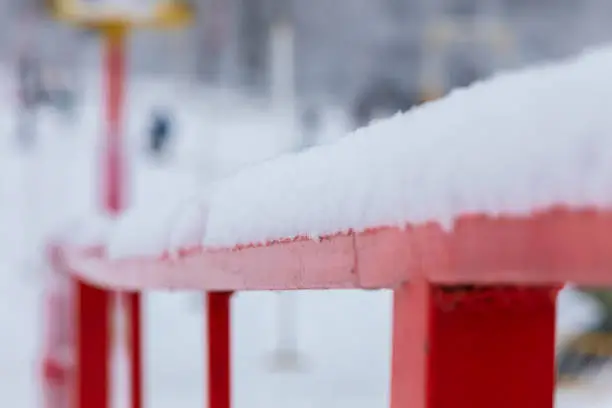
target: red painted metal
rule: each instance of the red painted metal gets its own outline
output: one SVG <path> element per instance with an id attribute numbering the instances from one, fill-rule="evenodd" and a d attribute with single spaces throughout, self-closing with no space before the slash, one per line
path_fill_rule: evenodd
<path id="1" fill-rule="evenodd" d="M 75 366 L 76 374 L 76 408 L 108 408 L 110 403 L 110 388 L 108 375 L 110 367 L 110 348 L 111 344 L 109 330 L 110 320 L 110 296 L 108 291 L 100 289 L 77 280 L 76 285 L 75 307 L 76 321 L 76 362 Z"/>
<path id="2" fill-rule="evenodd" d="M 420 280 L 404 285 L 395 291 L 393 344 L 391 408 L 488 408 L 492 406 L 503 408 L 525 407 L 530 408 L 552 408 L 554 403 L 554 368 L 555 304 L 558 287 L 444 287 Z"/>
<path id="3" fill-rule="evenodd" d="M 51 270 L 46 285 L 44 311 L 46 325 L 43 349 L 42 372 L 42 389 L 45 408 L 65 408 L 71 406 L 72 395 L 74 387 L 74 357 L 75 349 L 73 328 L 74 316 L 72 315 L 74 308 L 72 304 L 74 292 L 71 278 L 62 259 L 61 247 L 53 242 L 47 249 L 47 254 Z"/>
<path id="4" fill-rule="evenodd" d="M 431 342 L 428 370 L 428 408 L 454 407 L 459 408 L 487 408 L 493 406 L 500 408 L 553 408 L 555 380 L 555 334 L 556 298 L 559 288 L 552 286 L 533 287 L 529 286 L 478 287 L 465 290 L 460 288 L 434 286 L 433 298 L 429 337 Z"/>
<path id="5" fill-rule="evenodd" d="M 177 256 L 114 261 L 73 251 L 67 255 L 82 277 L 98 284 L 136 289 L 170 288 L 231 290 L 342 288 L 394 288 L 393 348 L 391 408 L 471 408 L 500 407 L 553 408 L 555 303 L 558 290 L 566 281 L 601 286 L 612 283 L 612 214 L 609 210 L 552 208 L 532 215 L 494 217 L 475 215 L 461 217 L 450 232 L 433 223 L 405 228 L 381 228 L 358 233 L 340 234 L 315 241 L 302 238 L 264 245 L 225 249 L 186 249 Z M 209 407 L 230 408 L 230 292 L 209 293 Z"/>
<path id="6" fill-rule="evenodd" d="M 121 134 L 122 111 L 124 95 L 125 71 L 125 51 L 124 36 L 121 30 L 106 32 L 105 39 L 105 65 L 106 81 L 104 85 L 106 92 L 106 117 L 107 129 L 103 170 L 103 206 L 110 214 L 115 215 L 121 212 L 125 204 L 124 168 L 123 145 Z"/>
<path id="7" fill-rule="evenodd" d="M 122 136 L 123 107 L 125 87 L 126 67 L 125 32 L 123 28 L 115 28 L 106 32 L 106 64 L 107 82 L 105 86 L 107 105 L 107 134 L 105 175 L 104 179 L 105 185 L 103 191 L 106 210 L 113 215 L 119 214 L 125 206 L 126 173 L 124 152 Z M 127 336 L 131 386 L 131 408 L 142 408 L 142 360 L 141 337 L 141 311 L 140 294 L 136 292 L 118 294 L 124 297 L 124 301 L 120 303 L 128 314 L 127 324 L 128 336 Z"/>
<path id="8" fill-rule="evenodd" d="M 127 310 L 129 314 L 127 323 L 128 327 L 128 348 L 130 359 L 131 398 L 131 408 L 143 408 L 143 376 L 142 341 L 141 332 L 142 328 L 141 313 L 141 297 L 139 292 L 126 293 L 126 296 Z"/>
<path id="9" fill-rule="evenodd" d="M 113 291 L 97 288 L 84 281 L 76 280 L 76 295 L 77 369 L 76 406 L 80 408 L 108 408 L 110 404 L 110 390 L 109 371 L 110 367 L 112 314 L 109 312 L 112 306 L 111 297 L 119 295 Z M 106 102 L 106 136 L 102 166 L 101 203 L 105 211 L 112 215 L 118 215 L 125 205 L 125 177 L 123 144 L 121 132 L 122 115 L 125 81 L 125 64 L 124 33 L 119 29 L 110 29 L 104 32 L 105 62 L 105 79 L 104 86 Z M 131 377 L 131 386 L 132 408 L 142 408 L 142 392 L 140 330 L 140 293 L 125 294 L 125 302 L 128 318 L 128 334 Z"/>
<path id="10" fill-rule="evenodd" d="M 507 284 L 544 285 L 568 282 L 597 286 L 612 286 L 612 211 L 591 209 L 577 210 L 552 208 L 532 215 L 494 217 L 479 215 L 460 217 L 450 232 L 433 223 L 403 228 L 380 228 L 358 233 L 337 234 L 317 241 L 306 238 L 275 242 L 265 245 L 226 249 L 193 248 L 184 250 L 175 257 L 141 258 L 111 261 L 101 257 L 93 257 L 73 251 L 67 256 L 81 278 L 101 286 L 131 290 L 175 289 L 204 290 L 273 290 L 341 288 L 389 288 L 422 276 L 433 282 L 444 284 Z"/>
<path id="11" fill-rule="evenodd" d="M 231 408 L 231 300 L 232 292 L 211 292 L 206 294 L 207 326 L 208 352 L 208 391 L 207 408 Z"/>

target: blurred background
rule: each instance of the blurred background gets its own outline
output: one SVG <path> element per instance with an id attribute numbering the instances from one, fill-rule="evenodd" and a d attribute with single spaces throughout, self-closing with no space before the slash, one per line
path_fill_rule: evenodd
<path id="1" fill-rule="evenodd" d="M 296 93 L 299 97 L 328 100 L 347 105 L 364 88 L 376 81 L 391 79 L 400 83 L 408 91 L 430 96 L 499 70 L 571 54 L 586 46 L 608 40 L 612 3 L 604 0 L 341 0 L 332 2 L 316 0 L 190 0 L 196 10 L 196 19 L 192 25 L 176 32 L 136 32 L 130 44 L 130 72 L 135 75 L 155 75 L 158 79 L 187 81 L 204 86 L 225 87 L 268 96 L 273 82 L 272 57 L 275 29 L 280 24 L 289 24 L 293 33 L 293 55 Z M 95 37 L 88 32 L 71 28 L 50 19 L 48 0 L 1 0 L 0 58 L 10 66 L 23 44 L 40 55 L 43 65 L 51 70 L 83 73 L 98 68 L 99 58 Z"/>
<path id="2" fill-rule="evenodd" d="M 612 40 L 612 0 L 191 0 L 196 15 L 191 25 L 171 31 L 135 30 L 129 36 L 124 124 L 122 133 L 128 166 L 125 183 L 130 203 L 169 200 L 194 184 L 205 185 L 275 156 L 333 142 L 359 126 L 440 96 L 499 71 L 566 57 L 588 47 Z M 0 396 L 9 407 L 26 408 L 42 405 L 39 366 L 44 340 L 48 263 L 45 253 L 47 244 L 58 234 L 79 235 L 78 222 L 100 211 L 100 165 L 103 153 L 105 96 L 101 39 L 95 31 L 54 21 L 49 0 L 0 0 L 0 186 Z M 237 407 L 386 407 L 390 332 L 390 293 L 339 291 L 284 294 L 257 293 L 237 295 L 233 312 Z M 202 300 L 200 294 L 152 293 L 145 297 L 146 400 L 153 407 L 203 406 Z M 607 311 L 583 293 L 565 290 L 560 303 L 559 329 L 563 336 L 590 330 Z M 598 386 L 559 391 L 558 408 L 612 406 L 612 397 Z M 288 367 L 277 367 L 274 355 L 280 350 L 292 349 L 297 359 Z M 119 391 L 116 407 L 126 406 Z M 140 2 L 145 8 L 156 1 Z"/>

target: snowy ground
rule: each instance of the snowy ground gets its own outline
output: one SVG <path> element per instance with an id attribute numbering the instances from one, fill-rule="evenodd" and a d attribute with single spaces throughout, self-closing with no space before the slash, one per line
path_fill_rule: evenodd
<path id="1" fill-rule="evenodd" d="M 271 368 L 271 355 L 277 336 L 275 315 L 280 295 L 267 293 L 238 294 L 233 303 L 235 406 L 256 408 L 387 407 L 387 386 L 389 378 L 390 297 L 388 292 L 329 292 L 291 293 L 297 304 L 296 319 L 303 366 L 301 371 L 289 373 L 274 372 Z M 12 142 L 11 122 L 0 117 L 0 343 L 0 394 L 11 407 L 28 408 L 38 406 L 36 366 L 41 328 L 41 296 L 40 273 L 32 247 L 40 248 L 44 234 L 63 223 L 67 217 L 86 212 L 95 204 L 94 140 L 97 136 L 97 108 L 93 106 L 82 112 L 83 122 L 71 129 L 58 124 L 58 118 L 47 117 L 43 142 L 38 150 L 28 155 L 20 155 Z M 208 112 L 192 102 L 181 114 L 183 139 L 176 147 L 174 159 L 163 168 L 141 158 L 133 160 L 133 200 L 154 199 L 160 178 L 170 179 L 176 170 L 199 172 L 202 178 L 230 174 L 237 165 L 264 159 L 293 144 L 282 136 L 290 133 L 279 118 L 263 119 L 245 107 L 239 118 L 223 109 Z M 202 350 L 204 319 L 195 294 L 154 294 L 146 297 L 146 399 L 149 407 L 204 407 L 204 356 Z M 565 293 L 561 305 L 561 329 L 565 332 L 575 329 L 593 317 L 592 309 L 571 293 Z M 598 388 L 560 393 L 558 408 L 611 406 L 612 395 Z M 134 155 L 141 153 L 137 133 L 142 124 L 143 108 L 151 101 L 130 101 L 130 149 Z M 206 161 L 215 156 L 217 162 Z"/>

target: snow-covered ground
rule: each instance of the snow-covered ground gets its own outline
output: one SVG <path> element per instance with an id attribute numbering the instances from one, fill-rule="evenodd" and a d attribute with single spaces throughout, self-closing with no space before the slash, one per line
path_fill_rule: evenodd
<path id="1" fill-rule="evenodd" d="M 85 214 L 95 206 L 95 141 L 100 134 L 97 107 L 93 104 L 84 109 L 82 122 L 71 129 L 58 123 L 58 119 L 46 114 L 44 138 L 38 150 L 21 155 L 12 142 L 11 122 L 0 115 L 0 321 L 0 394 L 8 406 L 26 408 L 39 406 L 36 364 L 40 347 L 42 293 L 39 264 L 32 248 L 41 248 L 44 236 L 77 214 Z M 387 406 L 387 386 L 389 377 L 390 313 L 391 300 L 388 292 L 292 292 L 296 305 L 297 330 L 303 366 L 299 372 L 282 373 L 271 370 L 271 354 L 277 337 L 276 316 L 279 295 L 268 293 L 237 294 L 234 303 L 234 397 L 236 407 L 287 408 L 367 408 Z M 149 102 L 132 97 L 129 107 L 133 182 L 132 201 L 163 199 L 163 183 L 172 183 L 179 171 L 211 177 L 232 173 L 237 165 L 265 159 L 292 145 L 283 137 L 291 132 L 277 117 L 256 115 L 252 110 L 208 112 L 192 99 L 180 114 L 182 137 L 170 162 L 161 167 L 142 157 L 137 134 Z M 148 406 L 158 408 L 204 406 L 204 354 L 202 349 L 204 318 L 195 294 L 155 293 L 146 296 L 146 395 Z M 573 331 L 593 317 L 593 309 L 570 292 L 563 296 L 560 328 L 565 332 Z M 558 408 L 610 407 L 612 395 L 596 389 L 560 393 Z M 205 159 L 215 156 L 223 162 L 212 165 Z"/>

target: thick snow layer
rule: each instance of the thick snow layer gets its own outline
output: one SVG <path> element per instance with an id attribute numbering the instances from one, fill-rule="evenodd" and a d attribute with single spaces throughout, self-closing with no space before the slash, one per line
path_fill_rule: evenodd
<path id="1" fill-rule="evenodd" d="M 242 108 L 239 113 L 242 120 L 236 121 L 234 116 L 228 116 L 228 112 L 214 111 L 211 117 L 201 118 L 202 122 L 187 123 L 188 131 L 198 143 L 192 141 L 187 147 L 193 151 L 185 154 L 190 162 L 195 159 L 199 162 L 194 166 L 186 166 L 188 171 L 196 169 L 195 174 L 168 168 L 152 166 L 144 167 L 131 184 L 137 191 L 128 211 L 120 218 L 110 241 L 109 252 L 111 257 L 155 255 L 165 250 L 200 244 L 204 234 L 208 211 L 207 199 L 211 189 L 209 184 L 236 173 L 242 169 L 252 166 L 295 148 L 297 136 L 292 123 L 287 117 L 263 110 Z M 205 135 L 194 132 L 199 129 Z"/>
<path id="2" fill-rule="evenodd" d="M 316 236 L 344 230 L 436 220 L 450 227 L 456 215 L 467 212 L 504 213 L 524 213 L 556 203 L 572 205 L 608 205 L 612 197 L 612 116 L 609 111 L 612 95 L 612 48 L 601 48 L 564 62 L 504 74 L 453 93 L 443 99 L 368 126 L 332 145 L 313 149 L 294 156 L 285 156 L 239 174 L 220 184 L 211 199 L 205 245 L 224 246 L 304 235 Z"/>
<path id="3" fill-rule="evenodd" d="M 213 190 L 191 202 L 191 208 L 204 208 L 191 222 L 183 217 L 180 228 L 192 224 L 190 234 L 180 233 L 192 238 L 201 233 L 198 243 L 208 246 L 232 246 L 237 244 L 262 242 L 301 235 L 316 236 L 352 229 L 399 225 L 435 220 L 450 228 L 455 217 L 465 212 L 506 213 L 527 213 L 535 209 L 561 203 L 568 205 L 608 205 L 612 198 L 612 116 L 609 111 L 612 94 L 612 48 L 599 48 L 570 60 L 505 74 L 452 93 L 447 97 L 361 129 L 333 144 L 311 149 L 299 154 L 288 154 L 243 171 L 215 185 Z M 162 250 L 176 226 L 169 226 L 174 218 L 151 218 L 148 211 L 128 213 L 122 223 L 141 226 L 119 230 L 111 243 L 116 257 L 142 253 L 141 242 L 151 249 Z M 141 227 L 163 223 L 163 228 Z"/>
<path id="4" fill-rule="evenodd" d="M 111 256 L 134 255 L 157 255 L 169 248 L 182 246 L 199 240 L 203 235 L 203 228 L 206 220 L 200 216 L 206 213 L 205 208 L 194 204 L 200 190 L 193 176 L 187 173 L 176 171 L 168 171 L 163 169 L 149 168 L 135 180 L 135 186 L 147 186 L 141 191 L 136 193 L 132 204 L 116 222 L 109 240 L 108 251 Z"/>
<path id="5" fill-rule="evenodd" d="M 233 301 L 235 369 L 232 397 L 236 407 L 294 408 L 359 408 L 388 406 L 389 345 L 391 297 L 388 291 L 308 291 L 282 294 L 294 298 L 297 344 L 305 369 L 297 373 L 280 374 L 270 370 L 272 353 L 278 346 L 278 310 L 285 303 L 277 295 L 261 292 L 239 294 Z M 44 308 L 41 286 L 30 268 L 20 268 L 23 242 L 17 236 L 30 225 L 22 223 L 25 216 L 32 215 L 21 194 L 23 165 L 34 164 L 13 150 L 8 129 L 0 140 L 0 167 L 6 177 L 0 178 L 0 243 L 0 345 L 0 394 L 9 407 L 32 408 L 42 405 L 40 378 L 41 341 L 44 337 L 42 321 Z M 154 293 L 143 296 L 144 337 L 145 381 L 145 399 L 151 408 L 204 406 L 205 381 L 202 325 L 205 320 L 201 299 L 190 293 Z M 133 203 L 144 206 L 148 197 L 156 197 L 161 189 L 167 194 L 179 190 L 183 177 L 172 171 L 157 171 L 141 166 L 134 166 L 138 194 Z M 597 407 L 612 407 L 608 375 L 604 384 L 557 391 L 556 406 L 560 408 Z M 64 205 L 74 205 L 75 198 L 83 202 L 71 207 L 69 213 L 83 214 L 90 205 L 89 192 L 96 187 L 88 171 L 94 161 L 82 147 L 77 155 L 83 158 L 75 172 L 83 182 L 72 181 L 71 186 L 79 186 L 78 194 L 69 195 Z M 571 334 L 585 326 L 590 308 L 576 304 L 574 296 L 561 296 L 559 327 Z M 97 222 L 83 224 L 85 236 L 105 229 L 102 219 L 99 231 L 95 226 Z M 93 126 L 77 135 L 95 139 L 99 134 Z M 56 224 L 64 224 L 63 214 L 51 210 L 49 216 L 61 217 Z M 66 136 L 63 128 L 51 128 L 61 137 Z M 112 406 L 127 406 L 127 400 L 120 399 Z M 64 155 L 57 160 L 65 162 L 69 159 Z M 117 336 L 121 336 L 121 326 L 117 326 Z M 0 114 L 0 127 L 6 119 Z M 173 177 L 179 181 L 174 189 Z M 31 232 L 38 236 L 39 227 Z M 68 225 L 67 232 L 74 230 Z"/>

